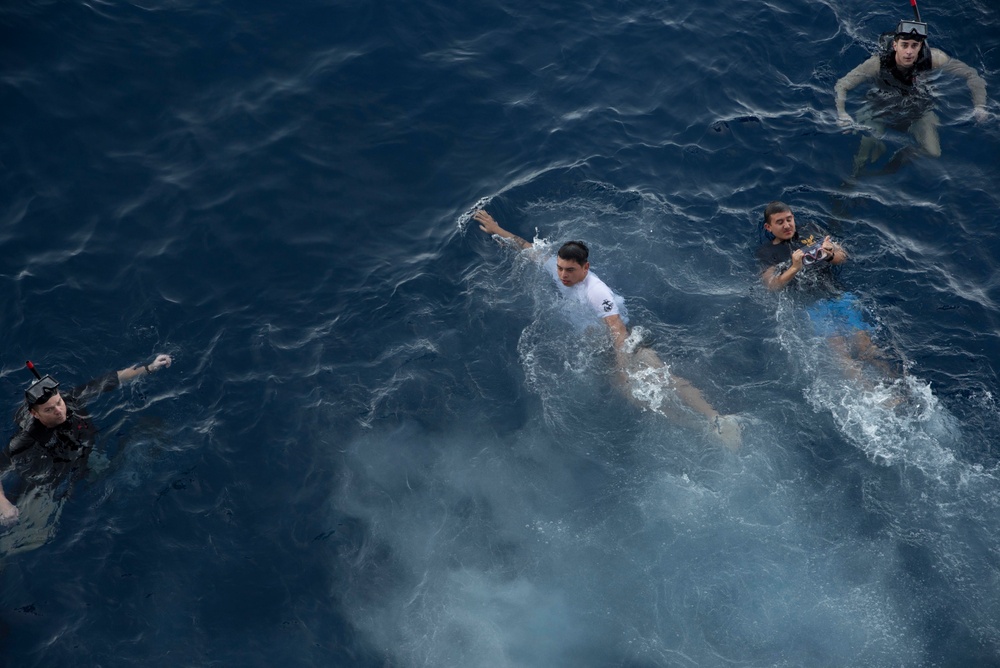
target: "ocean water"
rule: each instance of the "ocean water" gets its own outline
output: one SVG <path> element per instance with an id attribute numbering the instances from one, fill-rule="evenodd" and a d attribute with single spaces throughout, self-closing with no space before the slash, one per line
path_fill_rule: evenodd
<path id="1" fill-rule="evenodd" d="M 52 539 L 40 549 L 7 557 L 0 573 L 0 655 L 8 666 L 657 666 L 1000 666 L 1000 381 L 999 120 L 976 125 L 963 81 L 936 79 L 943 154 L 886 175 L 849 178 L 858 138 L 835 126 L 832 84 L 871 52 L 879 33 L 912 13 L 907 2 L 725 2 L 439 3 L 26 0 L 0 8 L 0 305 L 0 400 L 12 416 L 27 380 L 26 358 L 69 384 L 167 352 L 175 365 L 92 404 L 108 466 L 74 487 Z M 608 381 L 603 343 L 570 327 L 549 278 L 468 222 L 480 204 L 521 237 L 588 242 L 594 270 L 623 297 L 644 341 L 721 410 L 743 416 L 744 446 L 735 454 L 624 399 Z M 839 373 L 827 346 L 804 327 L 797 304 L 761 288 L 753 258 L 763 204 L 780 198 L 842 240 L 853 256 L 839 277 L 872 314 L 877 341 L 907 376 L 854 382 Z M 1000 57 L 1000 20 L 991 1 L 921 6 L 937 47 L 978 69 L 995 95 Z M 905 135 L 889 134 L 889 151 L 907 144 Z"/>

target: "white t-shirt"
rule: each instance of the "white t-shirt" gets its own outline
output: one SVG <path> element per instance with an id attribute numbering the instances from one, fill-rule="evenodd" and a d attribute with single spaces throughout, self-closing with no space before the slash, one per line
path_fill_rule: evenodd
<path id="1" fill-rule="evenodd" d="M 586 278 L 575 285 L 567 287 L 559 280 L 556 261 L 557 256 L 553 255 L 544 263 L 544 268 L 553 278 L 565 297 L 590 307 L 598 318 L 604 318 L 616 315 L 622 316 L 623 321 L 627 322 L 627 318 L 624 314 L 624 306 L 623 299 L 612 291 L 593 271 L 588 271 Z"/>

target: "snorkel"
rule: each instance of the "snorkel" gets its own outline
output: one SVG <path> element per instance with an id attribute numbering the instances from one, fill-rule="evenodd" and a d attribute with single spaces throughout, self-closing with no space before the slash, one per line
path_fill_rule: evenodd
<path id="1" fill-rule="evenodd" d="M 928 35 L 928 27 L 926 23 L 922 22 L 916 0 L 910 0 L 914 13 L 915 21 L 902 20 L 898 23 L 895 34 L 895 39 L 905 38 L 925 41 Z"/>
<path id="2" fill-rule="evenodd" d="M 915 20 L 901 19 L 898 23 L 894 31 L 886 31 L 881 34 L 879 40 L 883 65 L 889 66 L 892 59 L 896 59 L 893 65 L 902 68 L 907 71 L 922 59 L 926 60 L 929 46 L 927 42 L 928 32 L 928 25 L 921 20 L 919 9 L 916 0 L 910 0 Z M 909 40 L 919 42 L 920 46 L 916 59 L 911 62 L 903 62 L 897 57 L 896 48 L 901 40 Z M 906 82 L 908 86 L 912 82 Z"/>

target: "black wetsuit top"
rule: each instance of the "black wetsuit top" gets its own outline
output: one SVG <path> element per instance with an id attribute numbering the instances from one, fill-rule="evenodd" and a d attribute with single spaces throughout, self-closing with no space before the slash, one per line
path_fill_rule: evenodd
<path id="1" fill-rule="evenodd" d="M 907 70 L 899 69 L 895 59 L 895 54 L 891 41 L 880 57 L 880 67 L 877 86 L 868 93 L 867 98 L 872 104 L 875 116 L 896 123 L 912 123 L 933 108 L 933 98 L 927 88 L 919 83 L 918 74 L 932 69 L 931 49 L 924 41 L 913 66 Z"/>
<path id="2" fill-rule="evenodd" d="M 62 395 L 67 408 L 67 420 L 53 429 L 46 427 L 32 416 L 25 404 L 18 409 L 14 419 L 19 429 L 0 453 L 0 471 L 4 471 L 13 464 L 24 484 L 38 484 L 54 482 L 84 470 L 89 453 L 93 447 L 97 430 L 85 409 L 85 403 L 96 395 L 117 388 L 118 384 L 117 372 L 110 372 Z"/>

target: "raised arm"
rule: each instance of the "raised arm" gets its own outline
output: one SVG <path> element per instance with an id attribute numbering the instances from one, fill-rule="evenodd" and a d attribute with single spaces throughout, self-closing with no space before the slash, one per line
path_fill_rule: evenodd
<path id="1" fill-rule="evenodd" d="M 171 356 L 164 354 L 158 354 L 153 361 L 147 364 L 139 364 L 117 371 L 117 374 L 119 383 L 124 383 L 132 380 L 142 375 L 150 374 L 162 368 L 171 366 L 172 361 Z"/>
<path id="2" fill-rule="evenodd" d="M 965 79 L 971 94 L 976 122 L 983 122 L 989 117 L 986 108 L 987 95 L 985 82 L 975 69 L 955 58 L 949 56 L 937 48 L 931 50 L 932 58 L 932 68 L 942 70 Z"/>
<path id="3" fill-rule="evenodd" d="M 846 111 L 846 104 L 847 92 L 864 82 L 875 78 L 879 71 L 879 59 L 876 55 L 863 62 L 836 82 L 834 90 L 836 98 L 835 102 L 838 115 L 838 122 L 842 125 L 848 125 L 854 122 L 852 118 Z"/>
<path id="4" fill-rule="evenodd" d="M 478 222 L 481 230 L 485 233 L 503 238 L 508 240 L 516 245 L 521 249 L 526 249 L 532 247 L 531 243 L 504 229 L 495 221 L 492 216 L 483 209 L 474 212 L 473 219 Z"/>

